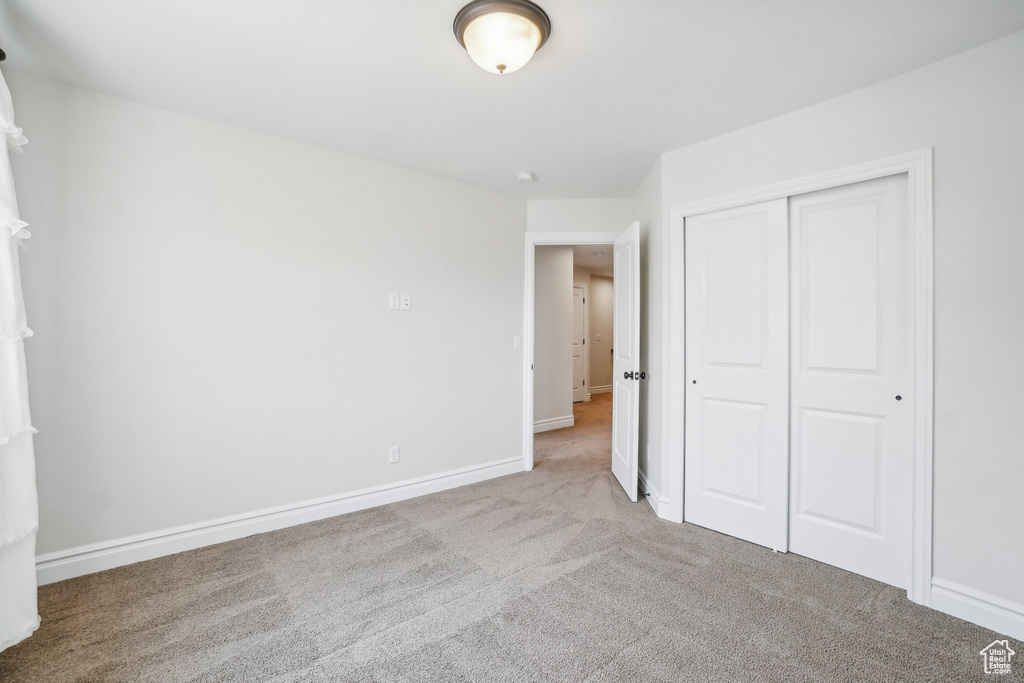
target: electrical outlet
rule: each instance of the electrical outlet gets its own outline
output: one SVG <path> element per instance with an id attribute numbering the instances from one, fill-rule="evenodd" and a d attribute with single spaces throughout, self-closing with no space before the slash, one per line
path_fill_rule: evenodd
<path id="1" fill-rule="evenodd" d="M 397 293 L 389 293 L 389 310 L 400 310 L 400 295 Z"/>
<path id="2" fill-rule="evenodd" d="M 401 310 L 411 310 L 411 295 L 408 293 L 401 293 Z"/>
<path id="3" fill-rule="evenodd" d="M 395 464 L 400 462 L 400 446 L 395 446 L 389 449 L 389 464 Z"/>

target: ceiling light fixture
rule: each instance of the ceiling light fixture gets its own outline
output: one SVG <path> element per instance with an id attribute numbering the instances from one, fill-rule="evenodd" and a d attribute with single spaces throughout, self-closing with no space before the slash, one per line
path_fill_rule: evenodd
<path id="1" fill-rule="evenodd" d="M 534 182 L 536 179 L 536 175 L 531 172 L 519 172 L 515 174 L 515 178 L 517 182 L 526 184 Z"/>
<path id="2" fill-rule="evenodd" d="M 455 17 L 453 28 L 457 38 L 477 65 L 489 72 L 499 74 L 511 73 L 525 66 L 549 37 L 551 28 L 550 21 L 543 9 L 528 0 L 475 0 L 462 8 Z"/>

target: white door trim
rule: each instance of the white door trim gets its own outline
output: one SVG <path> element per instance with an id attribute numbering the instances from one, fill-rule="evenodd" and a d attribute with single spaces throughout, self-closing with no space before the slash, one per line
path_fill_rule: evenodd
<path id="1" fill-rule="evenodd" d="M 773 199 L 781 198 L 902 173 L 908 173 L 910 244 L 912 265 L 910 298 L 913 312 L 913 384 L 917 399 L 914 420 L 913 523 L 909 600 L 931 606 L 932 552 L 933 439 L 933 280 L 932 149 L 927 149 L 750 190 L 671 207 L 667 239 L 670 263 L 663 284 L 668 294 L 670 316 L 665 338 L 670 363 L 668 414 L 670 470 L 676 473 L 664 491 L 673 519 L 682 520 L 683 491 L 684 339 L 684 317 L 682 308 L 674 303 L 684 301 L 683 258 L 683 226 L 686 217 Z"/>
<path id="2" fill-rule="evenodd" d="M 535 250 L 537 246 L 562 245 L 566 246 L 583 245 L 613 245 L 620 232 L 535 232 L 525 234 L 524 318 L 523 332 L 523 469 L 527 471 L 532 470 L 534 465 L 534 455 L 533 424 L 534 406 L 533 397 L 534 387 L 532 366 L 534 362 L 534 315 L 535 293 Z"/>

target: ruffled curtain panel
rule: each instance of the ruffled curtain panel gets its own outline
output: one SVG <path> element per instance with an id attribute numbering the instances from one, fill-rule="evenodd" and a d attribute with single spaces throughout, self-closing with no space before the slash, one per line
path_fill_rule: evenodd
<path id="1" fill-rule="evenodd" d="M 0 145 L 0 651 L 26 638 L 38 628 L 35 552 L 38 511 L 32 434 L 37 431 L 31 426 L 24 347 L 24 339 L 33 334 L 27 325 L 19 265 L 19 247 L 30 236 L 26 223 L 19 218 L 9 154 L 11 149 L 17 149 L 27 141 L 15 124 L 11 95 L 0 72 L 0 129 L 7 142 Z"/>

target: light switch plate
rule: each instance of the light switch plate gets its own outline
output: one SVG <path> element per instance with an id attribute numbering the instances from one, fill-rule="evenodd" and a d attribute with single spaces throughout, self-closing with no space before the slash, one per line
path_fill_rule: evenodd
<path id="1" fill-rule="evenodd" d="M 400 310 L 400 295 L 397 293 L 389 293 L 389 310 Z"/>
<path id="2" fill-rule="evenodd" d="M 521 336 L 519 335 L 514 335 L 513 344 L 513 350 L 517 350 L 521 349 Z"/>
<path id="3" fill-rule="evenodd" d="M 401 310 L 411 310 L 411 295 L 408 293 L 401 293 Z"/>

